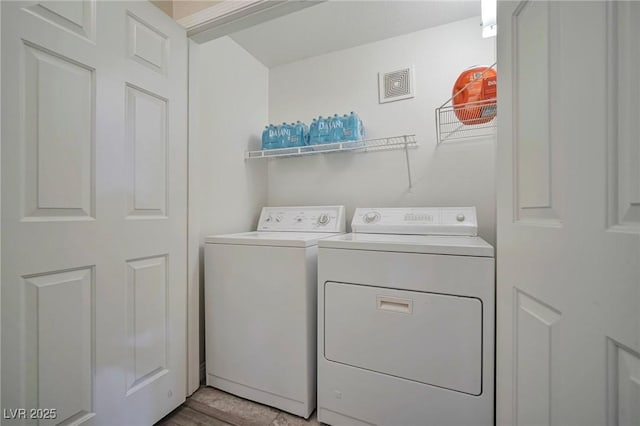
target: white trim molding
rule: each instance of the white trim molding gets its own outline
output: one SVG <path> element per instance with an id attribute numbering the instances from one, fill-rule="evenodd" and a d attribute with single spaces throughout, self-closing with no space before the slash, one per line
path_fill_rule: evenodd
<path id="1" fill-rule="evenodd" d="M 179 24 L 186 28 L 188 37 L 197 42 L 201 43 L 230 34 L 275 18 L 321 3 L 327 0 L 293 0 L 289 1 L 281 0 L 224 0 L 189 16 L 176 20 Z"/>
<path id="2" fill-rule="evenodd" d="M 238 0 L 236 1 L 222 1 L 191 15 L 178 19 L 177 22 L 185 28 L 189 30 L 203 24 L 216 21 L 229 16 L 240 13 L 267 1 L 268 0 Z M 281 3 L 281 1 L 277 1 L 276 3 Z"/>

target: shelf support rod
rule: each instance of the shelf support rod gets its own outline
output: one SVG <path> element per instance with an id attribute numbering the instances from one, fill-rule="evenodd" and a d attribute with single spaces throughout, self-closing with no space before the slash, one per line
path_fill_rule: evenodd
<path id="1" fill-rule="evenodd" d="M 408 175 L 409 189 L 413 188 L 412 187 L 412 182 L 410 166 L 407 136 L 405 135 L 403 136 L 404 140 L 405 156 L 406 160 L 407 170 Z"/>

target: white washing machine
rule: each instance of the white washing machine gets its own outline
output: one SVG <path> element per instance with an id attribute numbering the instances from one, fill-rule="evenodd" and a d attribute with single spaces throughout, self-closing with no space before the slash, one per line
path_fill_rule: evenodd
<path id="1" fill-rule="evenodd" d="M 476 208 L 397 208 L 393 209 L 356 209 L 352 224 L 353 233 L 319 241 L 318 276 L 318 421 L 332 425 L 453 426 L 488 426 L 494 424 L 494 331 L 495 311 L 494 248 L 477 236 Z"/>
<path id="2" fill-rule="evenodd" d="M 256 232 L 214 236 L 205 239 L 205 329 L 206 351 L 206 384 L 248 399 L 279 408 L 299 416 L 308 417 L 316 407 L 317 245 L 319 240 L 345 232 L 344 206 L 325 206 L 321 207 L 263 207 Z"/>

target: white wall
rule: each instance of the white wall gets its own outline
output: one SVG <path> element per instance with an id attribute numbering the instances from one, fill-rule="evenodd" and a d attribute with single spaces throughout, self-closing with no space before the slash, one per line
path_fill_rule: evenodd
<path id="1" fill-rule="evenodd" d="M 440 206 L 475 205 L 478 209 L 480 235 L 493 244 L 495 240 L 494 138 L 436 145 L 434 110 L 450 97 L 453 84 L 461 71 L 475 64 L 491 65 L 495 60 L 495 38 L 482 39 L 478 17 L 304 60 L 270 69 L 269 77 L 269 122 L 274 123 L 302 120 L 308 123 L 316 116 L 355 111 L 361 116 L 367 130 L 367 137 L 381 137 L 415 133 L 421 146 L 410 152 L 414 188 L 409 192 L 404 151 L 393 151 L 370 153 L 343 153 L 269 160 L 268 200 L 270 205 L 345 204 L 348 209 L 348 220 L 356 206 Z M 417 95 L 414 99 L 378 105 L 377 73 L 394 70 L 411 64 L 415 65 Z"/>
<path id="2" fill-rule="evenodd" d="M 191 286 L 199 286 L 201 296 L 203 272 L 202 249 L 204 237 L 208 235 L 254 230 L 260 208 L 267 203 L 267 165 L 260 161 L 245 162 L 244 154 L 247 149 L 257 149 L 260 142 L 261 131 L 268 119 L 268 69 L 228 37 L 224 37 L 201 45 L 190 42 L 190 69 L 189 112 L 190 116 L 189 155 L 190 166 L 189 187 L 189 278 Z M 202 317 L 199 326 L 203 327 Z M 204 350 L 203 340 L 200 348 Z"/>
<path id="3" fill-rule="evenodd" d="M 198 140 L 197 166 L 199 170 L 198 181 L 198 210 L 200 214 L 199 227 L 201 236 L 248 230 L 254 226 L 259 210 L 265 202 L 267 192 L 265 164 L 257 161 L 247 162 L 243 157 L 248 148 L 256 149 L 260 143 L 261 132 L 268 118 L 268 69 L 227 36 L 201 45 L 192 44 L 190 71 L 192 78 L 191 105 L 190 114 L 196 114 L 192 140 Z"/>

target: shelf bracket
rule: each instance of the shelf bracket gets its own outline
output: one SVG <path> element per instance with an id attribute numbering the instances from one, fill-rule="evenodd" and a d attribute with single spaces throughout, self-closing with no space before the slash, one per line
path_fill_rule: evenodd
<path id="1" fill-rule="evenodd" d="M 407 136 L 405 135 L 403 136 L 404 140 L 404 147 L 406 162 L 408 178 L 409 189 L 412 189 L 412 179 L 411 175 L 410 162 L 408 148 L 408 143 Z"/>

